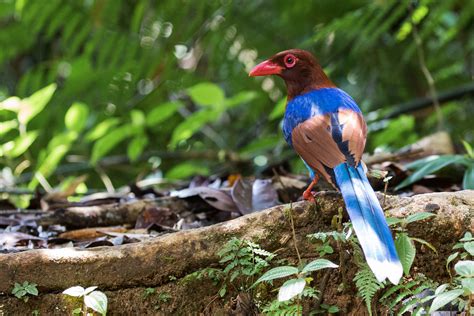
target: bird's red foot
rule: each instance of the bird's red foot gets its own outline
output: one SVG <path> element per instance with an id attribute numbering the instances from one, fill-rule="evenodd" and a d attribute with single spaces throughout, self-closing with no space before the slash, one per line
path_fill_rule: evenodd
<path id="1" fill-rule="evenodd" d="M 316 201 L 315 200 L 314 193 L 313 195 L 312 188 L 318 183 L 319 179 L 319 175 L 315 175 L 315 176 L 310 184 L 307 188 L 303 193 L 303 199 L 312 202 Z"/>

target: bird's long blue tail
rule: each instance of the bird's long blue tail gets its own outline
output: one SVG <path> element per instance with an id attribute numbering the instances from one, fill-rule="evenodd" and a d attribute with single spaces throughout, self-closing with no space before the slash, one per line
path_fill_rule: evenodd
<path id="1" fill-rule="evenodd" d="M 353 167 L 344 162 L 334 168 L 335 176 L 337 184 L 342 194 L 354 229 L 362 248 L 368 264 L 379 282 L 384 281 L 387 277 L 393 284 L 397 284 L 401 278 L 403 273 L 403 269 L 396 251 L 391 232 L 387 224 L 381 207 L 373 189 L 368 181 L 361 163 L 357 167 Z"/>

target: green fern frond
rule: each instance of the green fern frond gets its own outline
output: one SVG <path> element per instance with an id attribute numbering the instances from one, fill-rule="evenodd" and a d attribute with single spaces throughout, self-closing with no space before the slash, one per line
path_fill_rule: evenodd
<path id="1" fill-rule="evenodd" d="M 380 289 L 384 288 L 385 285 L 377 280 L 367 264 L 360 265 L 360 270 L 356 274 L 354 278 L 358 292 L 358 296 L 362 298 L 366 304 L 369 315 L 372 315 L 372 301 L 375 295 Z"/>

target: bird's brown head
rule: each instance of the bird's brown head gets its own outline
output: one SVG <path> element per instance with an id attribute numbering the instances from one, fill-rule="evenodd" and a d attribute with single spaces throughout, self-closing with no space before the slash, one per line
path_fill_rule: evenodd
<path id="1" fill-rule="evenodd" d="M 292 49 L 278 53 L 267 60 L 254 67 L 249 74 L 249 76 L 254 76 L 277 75 L 284 79 L 288 90 L 288 100 L 292 99 L 296 96 L 310 91 L 314 89 L 329 87 L 335 87 L 335 85 L 331 82 L 322 69 L 315 57 L 307 51 L 298 49 Z"/>

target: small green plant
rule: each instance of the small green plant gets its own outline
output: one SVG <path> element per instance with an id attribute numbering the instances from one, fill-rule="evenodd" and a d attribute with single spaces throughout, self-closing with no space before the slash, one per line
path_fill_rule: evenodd
<path id="1" fill-rule="evenodd" d="M 157 302 L 155 306 L 156 311 L 157 310 L 161 309 L 162 305 L 168 303 L 169 301 L 172 297 L 169 293 L 165 292 L 163 292 L 158 294 Z"/>
<path id="2" fill-rule="evenodd" d="M 219 295 L 222 297 L 227 293 L 227 285 L 230 284 L 237 287 L 238 290 L 246 290 L 252 283 L 256 275 L 260 274 L 263 270 L 276 255 L 263 249 L 257 244 L 253 242 L 236 238 L 231 238 L 226 244 L 218 253 L 221 263 L 226 265 L 222 272 L 226 280 L 219 291 Z M 239 278 L 240 279 L 236 286 L 236 282 L 233 282 Z"/>
<path id="3" fill-rule="evenodd" d="M 292 266 L 282 266 L 271 269 L 264 274 L 255 282 L 253 286 L 265 281 L 268 282 L 278 279 L 292 276 L 294 277 L 283 283 L 283 285 L 279 288 L 278 299 L 280 302 L 289 300 L 299 295 L 302 295 L 307 284 L 312 281 L 312 278 L 308 277 L 309 274 L 315 271 L 327 268 L 337 268 L 337 265 L 326 259 L 317 259 L 305 265 L 302 269 Z"/>
<path id="4" fill-rule="evenodd" d="M 466 152 L 464 155 L 446 155 L 440 156 L 436 155 L 423 158 L 406 165 L 407 168 L 415 171 L 395 188 L 398 190 L 405 187 L 421 179 L 427 175 L 434 173 L 447 166 L 453 164 L 459 164 L 465 166 L 466 170 L 464 174 L 462 185 L 464 189 L 474 189 L 474 151 L 471 145 L 463 140 L 463 142 Z"/>
<path id="5" fill-rule="evenodd" d="M 38 294 L 37 284 L 33 283 L 29 283 L 28 281 L 24 281 L 21 285 L 20 283 L 15 283 L 14 287 L 11 293 L 16 297 L 19 299 L 21 299 L 25 302 L 27 302 L 30 296 L 37 296 Z"/>
<path id="6" fill-rule="evenodd" d="M 143 299 L 146 299 L 151 296 L 155 294 L 156 293 L 156 289 L 154 288 L 146 288 L 143 293 L 142 295 Z"/>
<path id="7" fill-rule="evenodd" d="M 82 314 L 87 316 L 89 308 L 96 312 L 100 313 L 102 315 L 106 315 L 108 302 L 107 297 L 103 292 L 96 290 L 97 286 L 89 287 L 85 289 L 80 286 L 73 286 L 63 291 L 63 294 L 76 298 L 83 298 L 83 303 L 82 307 L 74 309 L 72 314 L 78 315 Z"/>

